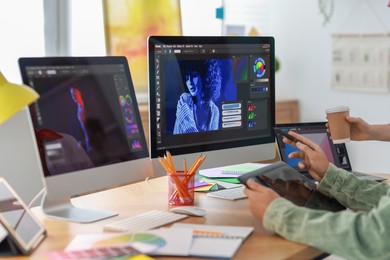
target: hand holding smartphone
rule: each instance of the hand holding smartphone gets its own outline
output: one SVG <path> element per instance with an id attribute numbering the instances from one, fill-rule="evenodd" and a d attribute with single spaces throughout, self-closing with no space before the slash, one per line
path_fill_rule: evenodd
<path id="1" fill-rule="evenodd" d="M 282 131 L 282 130 L 278 128 L 274 128 L 275 133 L 281 135 L 294 142 L 299 142 L 299 140 L 287 133 L 288 132 Z"/>
<path id="2" fill-rule="evenodd" d="M 275 133 L 281 135 L 285 137 L 291 141 L 292 141 L 296 143 L 296 142 L 300 142 L 307 146 L 311 149 L 314 150 L 314 148 L 307 144 L 302 141 L 301 141 L 296 138 L 292 136 L 286 132 L 278 128 L 274 128 Z"/>

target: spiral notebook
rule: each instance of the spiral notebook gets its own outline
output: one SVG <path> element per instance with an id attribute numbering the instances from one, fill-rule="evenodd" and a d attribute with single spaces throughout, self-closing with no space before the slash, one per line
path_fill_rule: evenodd
<path id="1" fill-rule="evenodd" d="M 232 258 L 245 240 L 253 231 L 253 227 L 235 226 L 204 225 L 202 224 L 174 223 L 171 228 L 188 228 L 193 230 L 193 238 L 190 250 L 190 256 L 195 257 L 220 258 Z"/>

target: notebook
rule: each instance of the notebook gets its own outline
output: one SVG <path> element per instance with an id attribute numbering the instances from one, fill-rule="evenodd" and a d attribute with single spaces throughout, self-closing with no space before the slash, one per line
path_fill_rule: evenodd
<path id="1" fill-rule="evenodd" d="M 338 144 L 334 144 L 330 137 L 330 136 L 326 129 L 325 122 L 308 122 L 304 123 L 276 124 L 275 129 L 279 129 L 286 132 L 290 131 L 290 130 L 298 133 L 318 144 L 324 151 L 329 161 L 338 167 L 350 172 L 362 179 L 368 179 L 378 181 L 383 181 L 385 178 L 359 172 L 353 171 L 351 163 L 348 154 L 346 145 L 344 143 Z M 299 150 L 294 145 L 285 144 L 282 140 L 284 136 L 276 135 L 276 142 L 281 160 L 289 165 L 307 177 L 313 179 L 308 172 L 299 168 L 298 163 L 301 159 L 287 158 L 290 153 Z"/>
<path id="2" fill-rule="evenodd" d="M 193 238 L 189 255 L 193 257 L 220 258 L 231 259 L 249 235 L 253 232 L 254 227 L 236 226 L 210 225 L 182 223 L 174 223 L 171 228 L 190 228 L 193 232 Z"/>
<path id="3" fill-rule="evenodd" d="M 240 175 L 260 168 L 265 166 L 268 164 L 252 163 L 243 163 L 241 164 L 229 165 L 225 166 L 212 168 L 204 169 L 200 169 L 199 172 L 200 175 L 207 178 L 236 178 Z"/>

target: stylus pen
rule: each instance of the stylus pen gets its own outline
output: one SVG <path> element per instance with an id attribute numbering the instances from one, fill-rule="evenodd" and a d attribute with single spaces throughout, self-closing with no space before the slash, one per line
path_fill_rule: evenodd
<path id="1" fill-rule="evenodd" d="M 295 142 L 295 143 L 299 142 L 307 146 L 312 150 L 314 151 L 315 149 L 309 145 L 304 142 L 299 140 L 296 138 L 292 136 L 286 132 L 280 129 L 276 128 L 274 128 L 274 129 L 276 133 L 285 137 L 291 141 Z"/>

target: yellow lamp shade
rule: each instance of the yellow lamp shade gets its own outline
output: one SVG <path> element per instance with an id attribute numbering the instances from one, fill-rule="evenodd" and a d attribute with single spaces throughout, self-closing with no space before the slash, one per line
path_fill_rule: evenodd
<path id="1" fill-rule="evenodd" d="M 0 71 L 0 124 L 7 120 L 24 107 L 30 104 L 39 98 L 39 95 L 31 88 L 27 86 L 15 84 L 8 82 Z"/>

